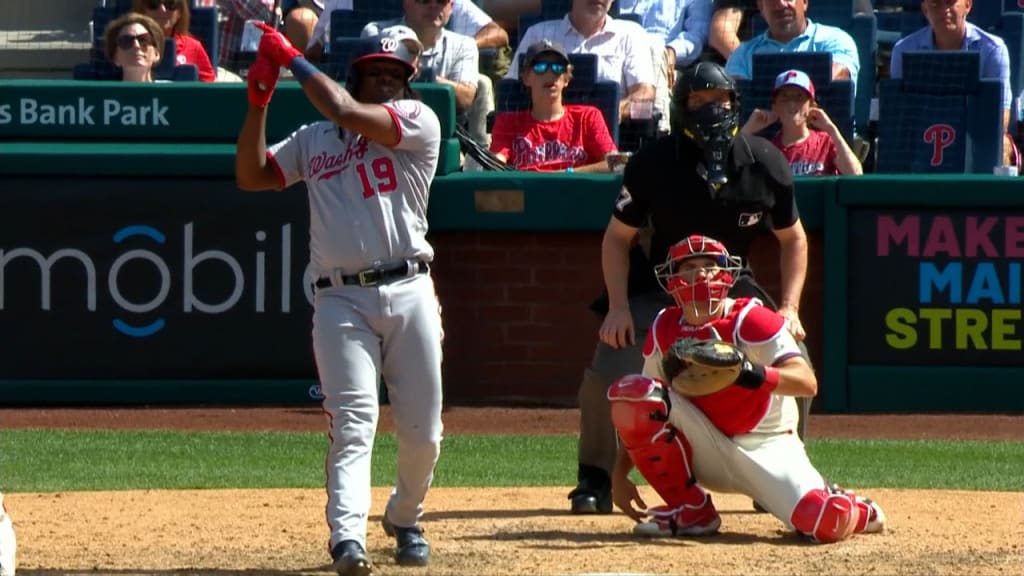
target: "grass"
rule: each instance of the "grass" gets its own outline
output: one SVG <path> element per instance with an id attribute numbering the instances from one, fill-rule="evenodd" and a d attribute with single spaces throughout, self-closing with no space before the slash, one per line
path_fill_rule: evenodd
<path id="1" fill-rule="evenodd" d="M 320 488 L 323 483 L 323 459 L 328 444 L 324 433 L 211 433 L 207 432 L 4 430 L 0 436 L 0 484 L 6 492 L 41 492 L 146 489 L 279 488 Z M 1010 491 L 1024 491 L 1024 442 L 911 441 L 847 440 L 812 440 L 808 447 L 811 459 L 829 480 L 851 487 L 887 487 Z M 485 436 L 462 435 L 445 438 L 434 486 L 570 486 L 575 484 L 576 436 Z M 387 434 L 378 436 L 373 462 L 373 485 L 382 486 L 394 482 L 395 436 Z"/>

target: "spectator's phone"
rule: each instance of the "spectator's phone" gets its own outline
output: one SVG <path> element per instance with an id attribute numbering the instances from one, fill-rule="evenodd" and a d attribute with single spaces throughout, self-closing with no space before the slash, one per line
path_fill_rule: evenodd
<path id="1" fill-rule="evenodd" d="M 247 20 L 244 25 L 242 37 L 240 45 L 240 51 L 244 53 L 247 52 L 254 53 L 258 51 L 259 43 L 264 31 L 255 25 L 262 22 L 258 20 Z"/>

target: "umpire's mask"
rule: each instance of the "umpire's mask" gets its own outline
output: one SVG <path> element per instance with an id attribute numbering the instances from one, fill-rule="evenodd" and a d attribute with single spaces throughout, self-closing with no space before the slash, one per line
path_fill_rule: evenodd
<path id="1" fill-rule="evenodd" d="M 727 182 L 726 165 L 729 147 L 739 128 L 739 98 L 734 81 L 719 64 L 707 62 L 698 62 L 687 68 L 677 81 L 673 91 L 671 117 L 674 121 L 673 132 L 680 132 L 693 141 L 703 150 L 708 182 L 714 195 Z M 719 101 L 705 103 L 691 110 L 688 104 L 691 93 L 711 89 L 726 90 L 730 94 L 729 104 Z"/>

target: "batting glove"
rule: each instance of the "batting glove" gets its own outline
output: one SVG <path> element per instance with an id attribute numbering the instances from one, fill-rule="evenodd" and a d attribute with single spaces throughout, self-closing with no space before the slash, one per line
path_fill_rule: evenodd
<path id="1" fill-rule="evenodd" d="M 280 67 L 260 54 L 253 65 L 249 68 L 247 80 L 248 84 L 248 98 L 250 106 L 257 108 L 264 108 L 269 104 L 280 73 Z"/>
<path id="2" fill-rule="evenodd" d="M 293 59 L 298 56 L 302 56 L 304 54 L 292 46 L 288 39 L 281 33 L 272 27 L 262 23 L 258 23 L 255 25 L 264 32 L 259 43 L 258 54 L 268 59 L 272 62 L 279 66 L 289 67 Z"/>

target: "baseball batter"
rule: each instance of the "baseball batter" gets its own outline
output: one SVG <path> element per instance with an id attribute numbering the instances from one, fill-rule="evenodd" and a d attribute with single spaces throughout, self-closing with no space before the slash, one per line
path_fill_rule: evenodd
<path id="1" fill-rule="evenodd" d="M 313 345 L 332 440 L 326 458 L 328 500 L 326 508 L 333 568 L 344 576 L 366 576 L 373 570 L 364 550 L 371 493 L 371 455 L 378 419 L 378 385 L 382 377 L 387 385 L 398 437 L 397 480 L 384 514 L 384 531 L 397 538 L 396 559 L 400 565 L 427 565 L 430 548 L 419 525 L 424 498 L 430 487 L 442 437 L 441 316 L 428 265 L 434 253 L 426 238 L 428 193 L 439 155 L 440 127 L 436 113 L 414 98 L 408 82 L 414 73 L 413 57 L 404 44 L 389 36 L 366 37 L 356 48 L 344 89 L 314 67 L 279 33 L 266 26 L 256 61 L 249 73 L 250 108 L 238 142 L 236 166 L 239 187 L 249 190 L 281 189 L 304 180 L 310 203 L 310 258 L 315 277 Z M 308 97 L 327 120 L 302 127 L 267 150 L 264 139 L 266 110 L 280 66 L 288 66 Z"/>
<path id="2" fill-rule="evenodd" d="M 608 390 L 613 422 L 622 441 L 612 477 L 614 503 L 638 523 L 633 532 L 644 536 L 699 536 L 716 532 L 722 522 L 707 489 L 722 492 L 741 493 L 752 497 L 786 525 L 818 542 L 836 542 L 860 532 L 882 532 L 886 517 L 876 503 L 828 484 L 811 463 L 796 430 L 799 412 L 793 397 L 816 395 L 817 381 L 781 316 L 754 298 L 729 298 L 727 294 L 741 265 L 739 258 L 731 257 L 721 242 L 694 234 L 671 247 L 666 262 L 655 269 L 660 284 L 677 304 L 661 310 L 649 331 L 644 347 L 643 375 L 627 375 Z M 696 396 L 665 385 L 677 376 L 666 372 L 666 357 L 679 339 L 723 341 L 736 346 L 747 357 L 734 381 L 718 390 Z M 646 505 L 628 476 L 634 464 L 667 504 L 646 510 Z"/>
<path id="3" fill-rule="evenodd" d="M 3 499 L 3 494 L 0 492 L 0 576 L 15 576 L 16 572 L 16 538 L 12 522 Z"/>

